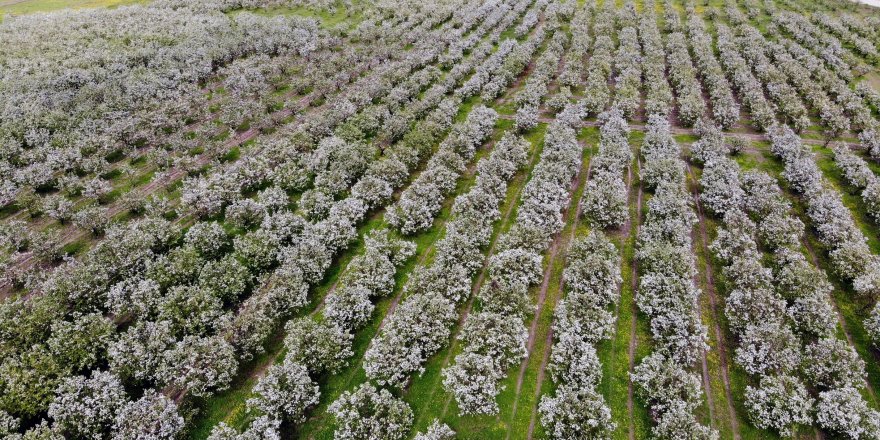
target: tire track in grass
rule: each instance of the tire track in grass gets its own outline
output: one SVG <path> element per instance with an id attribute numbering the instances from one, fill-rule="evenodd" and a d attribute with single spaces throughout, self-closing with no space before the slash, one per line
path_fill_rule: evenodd
<path id="1" fill-rule="evenodd" d="M 708 304 L 704 304 L 702 308 L 708 315 L 708 319 L 712 324 L 712 334 L 709 343 L 714 346 L 713 366 L 712 370 L 717 370 L 723 385 L 723 399 L 728 413 L 727 424 L 719 431 L 723 435 L 726 428 L 731 431 L 732 438 L 737 440 L 741 439 L 738 417 L 734 407 L 729 375 L 729 366 L 727 362 L 729 349 L 723 336 L 719 322 L 720 316 L 717 289 L 713 269 L 709 261 L 710 255 L 706 216 L 704 212 L 699 192 L 699 185 L 697 177 L 690 163 L 687 164 L 688 175 L 692 183 L 692 193 L 699 221 L 699 234 L 695 234 L 700 245 L 700 249 L 696 252 L 705 280 L 700 280 L 704 286 L 703 290 L 706 295 L 701 296 L 703 304 L 708 298 Z M 704 352 L 702 361 L 707 389 L 713 389 L 709 372 L 708 354 Z M 719 402 L 713 402 L 710 395 L 710 408 Z"/>
<path id="2" fill-rule="evenodd" d="M 632 297 L 630 326 L 628 342 L 628 372 L 627 381 L 628 385 L 627 390 L 627 412 L 629 417 L 628 434 L 630 440 L 635 440 L 635 419 L 634 414 L 633 383 L 631 379 L 635 364 L 635 354 L 637 342 L 637 324 L 638 310 L 636 304 L 636 298 L 638 290 L 638 263 L 633 253 L 631 273 L 631 289 Z M 639 233 L 642 220 L 643 194 L 643 189 L 640 181 L 638 190 L 637 203 L 637 219 L 632 236 L 633 244 L 637 238 Z M 641 169 L 641 162 L 637 157 L 637 169 Z"/>

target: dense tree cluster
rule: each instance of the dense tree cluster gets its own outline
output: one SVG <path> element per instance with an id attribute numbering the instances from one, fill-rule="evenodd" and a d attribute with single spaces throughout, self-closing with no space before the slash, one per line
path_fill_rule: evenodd
<path id="1" fill-rule="evenodd" d="M 874 43 L 869 39 L 863 37 L 854 32 L 850 31 L 841 21 L 825 13 L 812 14 L 812 19 L 821 27 L 830 31 L 836 36 L 854 47 L 859 54 L 871 60 L 877 59 L 880 55 Z"/>
<path id="2" fill-rule="evenodd" d="M 330 203 L 325 215 L 311 223 L 290 212 L 285 191 L 270 186 L 254 199 L 228 198 L 236 206 L 229 217 L 245 229 L 232 237 L 211 222 L 198 222 L 182 241 L 180 231 L 163 219 L 152 217 L 107 231 L 107 243 L 99 243 L 81 262 L 65 264 L 38 287 L 46 294 L 5 306 L 4 315 L 13 320 L 36 305 L 48 312 L 36 317 L 39 323 L 58 321 L 71 327 L 40 327 L 4 337 L 5 350 L 3 391 L 4 409 L 30 416 L 45 409 L 51 403 L 55 385 L 65 376 L 109 360 L 111 370 L 128 385 L 165 387 L 166 393 L 202 395 L 224 386 L 235 372 L 237 359 L 257 352 L 280 318 L 305 302 L 306 289 L 321 278 L 333 255 L 348 244 L 355 234 L 354 226 L 366 212 L 366 202 L 354 196 Z M 344 135 L 320 142 L 298 143 L 311 128 L 305 127 L 286 142 L 269 141 L 255 149 L 273 162 L 245 157 L 244 165 L 219 169 L 233 182 L 232 193 L 237 194 L 266 186 L 266 179 L 276 179 L 275 170 L 302 151 L 310 153 L 302 159 L 317 159 L 342 152 L 357 140 Z M 253 401 L 254 408 L 267 413 L 284 394 L 305 396 L 292 406 L 277 408 L 293 421 L 310 402 L 299 366 L 285 363 L 258 385 L 262 399 Z M 174 407 L 146 397 L 125 414 L 144 419 L 143 429 L 132 420 L 119 422 L 129 427 L 129 437 L 180 430 Z M 416 103 L 426 110 L 438 105 L 421 128 L 436 138 L 450 125 L 456 110 L 427 95 Z M 399 161 L 426 139 L 413 136 L 391 146 L 385 153 L 403 165 L 404 175 L 418 164 L 419 152 L 405 164 Z M 95 319 L 105 309 L 120 313 L 120 318 L 133 317 L 137 320 L 114 341 L 114 327 Z M 39 374 L 26 379 L 42 385 L 8 388 L 5 381 L 33 369 L 23 362 L 52 362 L 51 367 L 35 369 Z M 247 432 L 270 432 L 281 418 L 280 414 L 258 416 Z M 399 173 L 386 173 L 395 168 L 379 167 L 374 172 L 392 181 L 395 188 L 403 184 Z M 80 344 L 55 347 L 54 339 L 71 341 L 70 335 L 77 335 Z M 339 174 L 319 165 L 317 174 L 337 179 Z M 396 64 L 399 70 L 420 68 L 414 57 L 410 63 Z M 257 290 L 250 282 L 258 277 L 271 280 Z M 234 310 L 238 300 L 252 291 L 250 296 Z M 32 341 L 46 341 L 47 345 L 30 347 Z M 166 424 L 154 422 L 160 413 Z M 392 75 L 383 69 L 375 76 Z"/>
<path id="3" fill-rule="evenodd" d="M 633 154 L 628 141 L 629 127 L 623 116 L 623 112 L 615 108 L 610 111 L 602 114 L 599 119 L 603 121 L 600 131 L 599 151 L 591 163 L 591 177 L 587 184 L 582 197 L 582 211 L 585 218 L 591 223 L 601 228 L 610 228 L 622 226 L 628 218 L 629 213 L 626 182 L 624 180 L 624 172 L 629 166 L 633 158 Z"/>
<path id="4" fill-rule="evenodd" d="M 835 272 L 843 279 L 851 282 L 856 292 L 861 295 L 875 301 L 880 291 L 880 264 L 877 256 L 872 254 L 867 244 L 867 239 L 856 224 L 849 209 L 844 205 L 840 193 L 823 182 L 822 176 L 810 153 L 802 144 L 799 138 L 786 127 L 781 127 L 771 132 L 773 153 L 780 157 L 785 164 L 784 176 L 796 190 L 803 194 L 807 203 L 807 214 L 813 222 L 822 245 L 827 249 Z M 854 169 L 851 162 L 845 166 L 848 177 L 858 178 L 859 171 Z"/>
<path id="5" fill-rule="evenodd" d="M 839 40 L 825 33 L 800 14 L 789 11 L 780 11 L 772 16 L 772 22 L 789 33 L 801 45 L 812 48 L 819 53 L 819 57 L 842 79 L 849 81 L 853 79 L 851 67 L 847 59 L 848 55 Z"/>
<path id="6" fill-rule="evenodd" d="M 609 309 L 618 303 L 619 285 L 622 281 L 620 273 L 620 255 L 614 245 L 598 230 L 584 238 L 573 241 L 568 251 L 564 276 L 567 295 L 555 308 L 554 342 L 549 368 L 554 381 L 558 386 L 553 396 L 543 396 L 538 408 L 542 423 L 554 438 L 609 438 L 617 425 L 611 420 L 611 413 L 597 387 L 602 376 L 595 345 L 611 336 L 614 318 Z"/>
<path id="7" fill-rule="evenodd" d="M 553 34 L 545 49 L 535 62 L 533 69 L 521 90 L 513 97 L 518 106 L 516 122 L 519 131 L 526 131 L 537 125 L 539 109 L 548 91 L 548 85 L 559 69 L 559 63 L 568 42 L 568 35 L 558 28 Z M 568 102 L 564 99 L 563 105 Z"/>
<path id="8" fill-rule="evenodd" d="M 726 157 L 724 149 L 719 146 L 707 157 L 701 183 L 704 195 L 701 199 L 725 224 L 710 247 L 724 264 L 723 273 L 730 284 L 725 314 L 739 340 L 734 359 L 746 372 L 759 378 L 758 387 L 748 386 L 745 395 L 746 408 L 753 423 L 759 428 L 775 430 L 784 436 L 791 436 L 799 426 L 812 424 L 813 401 L 804 384 L 792 374 L 801 361 L 801 343 L 789 327 L 786 312 L 786 298 L 797 298 L 800 293 L 774 289 L 773 273 L 763 265 L 754 230 L 769 223 L 768 218 L 774 215 L 787 216 L 790 207 L 783 199 L 772 199 L 772 192 L 759 194 L 769 188 L 753 188 L 748 176 L 741 180 L 737 164 Z M 767 205 L 772 209 L 757 228 L 745 211 L 753 203 L 748 198 L 760 195 L 771 198 Z M 720 143 L 720 138 L 704 135 L 701 142 Z M 722 197 L 723 203 L 707 198 L 710 193 Z M 827 295 L 827 291 L 819 290 L 818 295 Z"/>
<path id="9" fill-rule="evenodd" d="M 641 65 L 642 59 L 636 28 L 632 27 L 625 27 L 618 32 L 619 44 L 614 59 L 614 68 L 617 74 L 614 80 L 614 96 L 612 107 L 621 111 L 626 119 L 631 119 L 641 104 L 642 69 Z"/>
<path id="10" fill-rule="evenodd" d="M 443 200 L 455 189 L 457 179 L 465 170 L 465 164 L 471 160 L 476 152 L 477 147 L 485 141 L 491 133 L 497 119 L 497 112 L 484 106 L 478 106 L 471 111 L 465 121 L 452 127 L 451 132 L 441 144 L 438 150 L 428 162 L 427 167 L 419 176 L 402 194 L 400 198 L 387 212 L 385 217 L 389 224 L 397 228 L 404 234 L 412 234 L 428 228 L 439 211 Z"/>
<path id="11" fill-rule="evenodd" d="M 744 24 L 736 28 L 737 37 L 736 42 L 747 63 L 752 66 L 757 78 L 763 85 L 768 95 L 776 105 L 776 109 L 785 123 L 792 125 L 798 133 L 810 125 L 807 110 L 794 88 L 788 83 L 786 75 L 778 69 L 766 54 L 766 42 L 763 36 L 753 27 Z M 847 123 L 847 127 L 836 127 L 834 129 L 842 128 L 841 132 L 848 129 L 848 121 L 843 121 Z"/>
<path id="12" fill-rule="evenodd" d="M 657 423 L 652 430 L 659 438 L 717 438 L 717 432 L 699 424 L 693 412 L 701 400 L 700 378 L 688 370 L 708 347 L 706 329 L 701 322 L 696 302 L 700 290 L 694 283 L 695 261 L 691 240 L 691 229 L 697 220 L 691 198 L 685 186 L 684 164 L 680 158 L 680 148 L 671 135 L 668 121 L 659 115 L 650 115 L 641 151 L 644 165 L 642 179 L 655 190 L 649 202 L 647 215 L 638 236 L 636 257 L 639 262 L 641 271 L 637 301 L 638 308 L 649 317 L 652 336 L 655 343 L 655 351 L 635 367 L 632 378 L 638 393 L 651 409 Z"/>
<path id="13" fill-rule="evenodd" d="M 739 53 L 734 36 L 728 27 L 722 24 L 718 26 L 718 37 L 717 44 L 722 65 L 730 80 L 738 92 L 742 102 L 749 111 L 755 123 L 759 129 L 766 130 L 775 123 L 775 110 L 765 97 L 761 84 L 752 73 L 750 65 Z"/>
<path id="14" fill-rule="evenodd" d="M 368 250 L 362 259 L 356 259 L 350 264 L 345 276 L 348 281 L 341 287 L 336 289 L 327 299 L 324 314 L 326 320 L 316 326 L 303 321 L 288 324 L 288 357 L 293 356 L 296 363 L 304 364 L 311 375 L 340 368 L 350 355 L 351 334 L 367 322 L 373 307 L 371 298 L 388 293 L 393 285 L 394 266 L 401 264 L 412 251 L 411 246 L 404 246 L 400 243 L 380 240 L 371 245 L 368 240 Z M 473 155 L 474 144 L 470 136 L 474 130 L 484 131 L 495 124 L 479 124 L 469 119 L 469 124 L 478 126 L 468 130 L 466 126 L 454 131 L 448 139 L 461 147 L 463 154 Z M 304 403 L 297 407 L 300 412 L 305 410 L 310 401 L 305 396 L 297 400 Z M 406 146 L 406 136 L 396 144 Z M 486 111 L 476 109 L 477 117 Z M 415 308 L 420 312 L 425 310 L 419 305 Z M 452 113 L 446 119 L 450 124 Z M 402 184 L 398 181 L 395 186 Z"/>
<path id="15" fill-rule="evenodd" d="M 747 373 L 759 376 L 758 386 L 748 386 L 745 395 L 746 407 L 755 426 L 774 430 L 785 436 L 791 435 L 801 426 L 809 426 L 814 420 L 827 429 L 852 436 L 851 429 L 872 429 L 870 423 L 860 422 L 847 429 L 840 413 L 820 403 L 827 393 L 845 393 L 851 389 L 858 396 L 857 388 L 864 385 L 864 363 L 846 341 L 833 338 L 837 321 L 829 297 L 832 287 L 820 270 L 809 264 L 799 250 L 804 226 L 791 215 L 791 205 L 782 195 L 777 184 L 768 175 L 751 172 L 740 175 L 734 162 L 724 156 L 725 148 L 706 148 L 717 153 L 707 155 L 702 180 L 704 194 L 740 194 L 728 202 L 711 208 L 725 223 L 711 247 L 724 266 L 723 272 L 730 285 L 725 312 L 739 342 L 734 359 Z M 799 138 L 789 130 L 774 130 L 774 152 L 799 147 Z M 772 270 L 764 267 L 758 240 L 772 253 Z M 701 141 L 720 142 L 719 138 L 704 135 Z M 807 386 L 820 390 L 818 402 Z M 725 179 L 716 178 L 720 169 L 727 169 Z M 870 419 L 870 412 L 862 411 L 859 417 Z M 793 156 L 797 154 L 789 150 L 786 154 Z M 787 142 L 797 146 L 781 146 Z"/>
<path id="16" fill-rule="evenodd" d="M 610 38 L 614 31 L 613 5 L 606 4 L 595 16 L 593 30 L 592 52 L 587 67 L 586 83 L 584 85 L 584 96 L 583 105 L 586 112 L 594 115 L 604 111 L 611 97 L 611 92 L 608 85 L 612 70 L 614 41 Z"/>
<path id="17" fill-rule="evenodd" d="M 499 384 L 507 369 L 521 361 L 525 354 L 525 345 L 529 334 L 524 322 L 530 308 L 529 287 L 538 283 L 543 275 L 541 254 L 549 244 L 551 237 L 563 228 L 563 211 L 568 204 L 570 182 L 579 169 L 581 151 L 572 128 L 559 122 L 554 122 L 548 129 L 540 160 L 533 169 L 531 178 L 524 188 L 515 223 L 507 233 L 500 238 L 497 252 L 489 261 L 489 274 L 478 295 L 479 311 L 469 316 L 459 336 L 464 350 L 457 355 L 452 365 L 444 370 L 444 386 L 454 395 L 462 414 L 495 414 L 498 410 L 496 398 L 501 389 Z"/>
<path id="18" fill-rule="evenodd" d="M 675 89 L 678 108 L 677 118 L 684 126 L 693 126 L 698 119 L 702 117 L 706 110 L 706 106 L 702 96 L 702 92 L 688 49 L 687 41 L 683 33 L 676 32 L 667 36 L 666 46 L 667 62 L 669 69 L 669 78 Z"/>
<path id="19" fill-rule="evenodd" d="M 724 71 L 715 56 L 712 46 L 712 40 L 706 31 L 703 19 L 695 14 L 692 8 L 688 8 L 687 31 L 698 72 L 708 92 L 712 107 L 712 115 L 715 122 L 723 129 L 730 129 L 739 119 L 740 108 L 733 96 L 730 84 L 725 76 Z"/>
<path id="20" fill-rule="evenodd" d="M 643 84 L 645 92 L 644 106 L 646 115 L 656 114 L 665 117 L 669 112 L 673 98 L 672 92 L 665 74 L 665 53 L 659 29 L 658 30 L 655 8 L 650 6 L 656 2 L 648 2 L 642 12 L 639 25 L 639 37 L 642 48 L 642 75 L 644 79 Z"/>
<path id="21" fill-rule="evenodd" d="M 186 1 L 162 1 L 145 6 L 56 13 L 46 20 L 41 16 L 21 16 L 6 20 L 0 30 L 4 43 L 1 55 L 6 65 L 0 86 L 0 98 L 4 103 L 0 127 L 0 168 L 9 168 L 0 181 L 0 207 L 13 202 L 23 189 L 70 189 L 88 198 L 108 193 L 107 182 L 99 177 L 111 170 L 106 157 L 118 152 L 127 153 L 145 144 L 155 147 L 175 148 L 175 140 L 164 133 L 179 131 L 204 103 L 200 83 L 213 74 L 217 67 L 242 57 L 290 53 L 305 55 L 318 48 L 318 30 L 315 21 L 291 17 L 267 18 L 248 13 L 228 17 L 218 4 Z M 119 35 L 125 35 L 126 44 L 118 44 Z"/>

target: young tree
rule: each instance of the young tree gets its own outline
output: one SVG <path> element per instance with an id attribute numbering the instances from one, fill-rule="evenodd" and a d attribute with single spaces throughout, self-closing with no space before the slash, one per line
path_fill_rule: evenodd
<path id="1" fill-rule="evenodd" d="M 97 371 L 90 377 L 76 376 L 65 379 L 56 391 L 56 398 L 49 406 L 48 414 L 62 431 L 70 436 L 87 438 L 102 437 L 111 427 L 116 416 L 127 402 L 127 396 L 121 382 L 113 373 Z"/>
<path id="2" fill-rule="evenodd" d="M 773 429 L 782 436 L 787 437 L 792 436 L 799 426 L 809 426 L 812 422 L 811 414 L 814 403 L 806 388 L 796 377 L 787 375 L 762 376 L 759 387 L 746 386 L 745 403 L 751 419 L 756 427 L 763 429 Z"/>
<path id="3" fill-rule="evenodd" d="M 844 340 L 837 339 L 833 338 L 824 338 L 806 346 L 803 361 L 803 369 L 805 377 L 814 385 L 826 389 L 849 387 L 856 388 L 862 387 L 865 383 L 866 378 L 865 363 L 854 349 Z"/>
<path id="4" fill-rule="evenodd" d="M 360 386 L 353 392 L 344 392 L 328 409 L 336 419 L 336 428 L 334 435 L 336 439 L 345 440 L 370 440 L 375 439 L 402 440 L 408 437 L 413 421 L 413 413 L 407 404 L 384 389 L 378 390 L 371 384 L 367 383 Z"/>
<path id="5" fill-rule="evenodd" d="M 419 433 L 415 436 L 415 440 L 453 440 L 455 437 L 455 433 L 448 425 L 440 423 L 436 418 L 424 433 Z"/>
<path id="6" fill-rule="evenodd" d="M 302 363 L 312 374 L 319 374 L 323 372 L 334 373 L 347 364 L 347 359 L 354 354 L 351 350 L 353 336 L 339 327 L 328 321 L 317 322 L 306 317 L 289 321 L 285 328 L 286 333 L 285 346 L 289 352 L 287 356 L 291 361 Z"/>
<path id="7" fill-rule="evenodd" d="M 816 421 L 819 426 L 852 439 L 871 439 L 880 437 L 880 412 L 870 409 L 857 389 L 850 387 L 842 387 L 820 393 L 816 409 Z"/>
<path id="8" fill-rule="evenodd" d="M 178 412 L 177 405 L 167 397 L 152 390 L 148 390 L 140 399 L 127 403 L 115 418 L 112 440 L 174 440 L 184 428 L 184 419 Z"/>
<path id="9" fill-rule="evenodd" d="M 308 408 L 318 403 L 320 394 L 318 386 L 311 379 L 305 366 L 294 360 L 293 356 L 288 355 L 281 364 L 272 365 L 266 374 L 260 378 L 253 390 L 255 397 L 248 399 L 247 404 L 249 408 L 256 409 L 271 417 L 287 419 L 295 423 L 301 423 L 305 418 L 305 413 Z"/>
<path id="10" fill-rule="evenodd" d="M 552 437 L 558 439 L 611 439 L 617 424 L 611 419 L 611 411 L 607 406 L 602 395 L 589 388 L 562 386 L 553 397 L 543 396 L 538 409 L 541 415 L 541 423 Z"/>
<path id="11" fill-rule="evenodd" d="M 185 390 L 194 396 L 205 397 L 216 391 L 225 389 L 233 377 L 238 366 L 233 348 L 222 337 L 214 336 L 205 337 L 191 336 L 185 336 L 182 340 L 177 342 L 175 346 L 164 354 L 163 362 L 159 370 L 159 376 L 162 382 L 180 390 Z"/>

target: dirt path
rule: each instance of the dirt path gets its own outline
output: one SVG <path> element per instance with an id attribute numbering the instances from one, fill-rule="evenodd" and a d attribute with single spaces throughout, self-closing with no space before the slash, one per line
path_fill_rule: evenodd
<path id="1" fill-rule="evenodd" d="M 537 377 L 536 395 L 536 403 L 541 393 L 541 389 L 546 373 L 546 368 L 549 362 L 550 353 L 551 353 L 554 334 L 552 324 L 548 332 L 545 341 L 545 350 L 543 351 L 542 358 Z M 527 439 L 531 440 L 533 437 L 534 431 L 537 421 L 537 406 L 533 407 L 527 434 Z M 562 283 L 560 283 L 560 292 L 562 289 Z M 510 437 L 509 431 L 507 438 Z"/>
<path id="2" fill-rule="evenodd" d="M 635 353 L 637 342 L 636 338 L 638 309 L 636 305 L 636 300 L 638 289 L 638 261 L 634 258 L 632 262 L 631 286 L 633 297 L 632 312 L 632 316 L 629 334 L 628 356 L 629 362 L 628 369 L 630 376 L 633 374 L 635 363 Z M 627 394 L 627 409 L 629 416 L 629 440 L 635 440 L 635 427 L 633 413 L 634 397 L 633 399 L 634 392 L 632 380 L 629 380 Z M 635 230 L 635 236 L 637 237 L 640 230 L 642 213 L 643 187 L 639 184 L 637 195 L 637 210 Z M 641 170 L 641 161 L 637 158 L 637 166 Z"/>
<path id="3" fill-rule="evenodd" d="M 737 440 L 741 438 L 736 411 L 733 406 L 733 398 L 731 389 L 727 359 L 729 349 L 717 319 L 720 315 L 719 303 L 714 274 L 711 266 L 708 262 L 705 266 L 706 280 L 706 291 L 710 302 L 711 312 L 714 316 L 712 329 L 718 344 L 721 379 L 723 383 L 729 418 L 734 437 Z M 708 257 L 710 253 L 708 246 L 708 235 L 706 227 L 706 219 L 697 185 L 695 185 L 692 192 L 699 220 L 699 229 L 700 239 L 704 254 Z M 707 390 L 712 390 L 708 382 L 708 369 L 705 350 L 702 357 L 703 371 L 706 376 L 704 380 Z M 696 178 L 690 164 L 686 162 L 689 176 L 696 184 Z M 711 392 L 707 391 L 707 395 L 710 400 L 710 408 L 714 407 Z"/>

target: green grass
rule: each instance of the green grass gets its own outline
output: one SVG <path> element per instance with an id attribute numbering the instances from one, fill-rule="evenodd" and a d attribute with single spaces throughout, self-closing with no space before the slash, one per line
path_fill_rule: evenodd
<path id="1" fill-rule="evenodd" d="M 0 17 L 4 14 L 19 15 L 41 12 L 49 12 L 64 9 L 75 9 L 109 7 L 116 7 L 135 4 L 145 4 L 148 0 L 20 0 L 0 0 Z"/>

